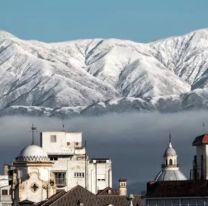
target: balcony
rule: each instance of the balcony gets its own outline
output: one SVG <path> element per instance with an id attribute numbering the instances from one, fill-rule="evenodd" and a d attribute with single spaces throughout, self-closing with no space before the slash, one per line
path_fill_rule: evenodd
<path id="1" fill-rule="evenodd" d="M 66 179 L 64 178 L 57 178 L 55 179 L 56 183 L 56 186 L 59 187 L 65 187 L 66 185 Z"/>
<path id="2" fill-rule="evenodd" d="M 56 184 L 57 187 L 65 187 L 66 185 L 66 172 L 54 172 Z"/>

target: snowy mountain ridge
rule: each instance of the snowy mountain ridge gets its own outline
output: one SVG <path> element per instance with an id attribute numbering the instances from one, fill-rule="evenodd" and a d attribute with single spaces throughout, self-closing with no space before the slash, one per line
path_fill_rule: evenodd
<path id="1" fill-rule="evenodd" d="M 75 113 L 92 114 L 97 113 L 130 111 L 133 110 L 157 110 L 166 112 L 173 111 L 178 111 L 195 108 L 208 108 L 208 29 L 202 29 L 182 36 L 169 38 L 148 43 L 137 43 L 132 41 L 115 39 L 94 39 L 80 40 L 57 43 L 47 43 L 31 40 L 22 40 L 7 32 L 0 31 L 0 114 L 25 113 L 51 115 L 69 115 Z"/>

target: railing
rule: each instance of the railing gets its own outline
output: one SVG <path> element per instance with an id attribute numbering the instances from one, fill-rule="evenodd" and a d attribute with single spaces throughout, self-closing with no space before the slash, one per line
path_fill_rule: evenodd
<path id="1" fill-rule="evenodd" d="M 66 179 L 64 178 L 58 178 L 54 179 L 56 180 L 56 186 L 58 187 L 62 187 L 66 186 Z"/>

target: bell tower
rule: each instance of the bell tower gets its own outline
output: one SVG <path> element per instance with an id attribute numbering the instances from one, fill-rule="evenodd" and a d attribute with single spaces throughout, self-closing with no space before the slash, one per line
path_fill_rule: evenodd
<path id="1" fill-rule="evenodd" d="M 193 142 L 192 145 L 196 147 L 196 154 L 194 157 L 193 164 L 192 179 L 204 180 L 208 180 L 208 134 L 203 134 L 203 135 L 196 137 Z"/>
<path id="2" fill-rule="evenodd" d="M 168 167 L 177 167 L 178 163 L 177 162 L 177 155 L 175 150 L 172 146 L 171 140 L 170 138 L 168 146 L 165 151 L 163 156 L 165 161 L 165 166 Z"/>

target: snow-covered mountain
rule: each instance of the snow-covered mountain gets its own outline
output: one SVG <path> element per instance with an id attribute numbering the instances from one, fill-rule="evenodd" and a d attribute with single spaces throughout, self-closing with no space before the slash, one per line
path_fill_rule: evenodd
<path id="1" fill-rule="evenodd" d="M 68 115 L 76 113 L 88 114 L 97 113 L 104 113 L 108 111 L 116 112 L 136 110 L 157 110 L 167 112 L 178 111 L 186 109 L 201 108 L 208 108 L 208 29 L 202 29 L 183 36 L 169 38 L 145 44 L 125 40 L 113 39 L 93 39 L 81 40 L 57 43 L 45 43 L 37 41 L 22 40 L 4 31 L 0 32 L 0 114 L 17 113 L 24 113 L 52 115 Z"/>

